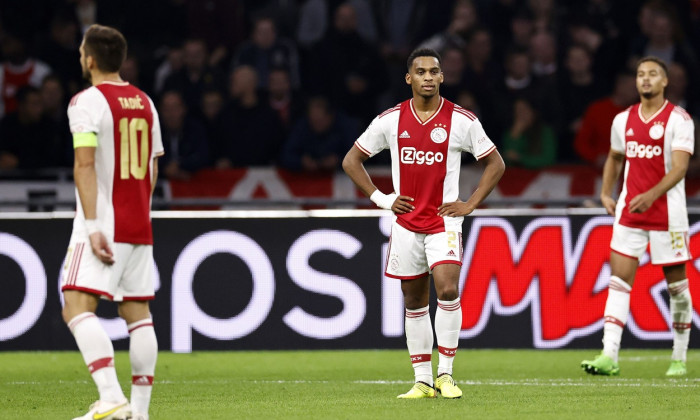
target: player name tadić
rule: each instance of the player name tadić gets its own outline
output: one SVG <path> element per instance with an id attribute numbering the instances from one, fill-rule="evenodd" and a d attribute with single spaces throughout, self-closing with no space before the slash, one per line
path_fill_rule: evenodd
<path id="1" fill-rule="evenodd" d="M 119 102 L 122 108 L 131 110 L 138 109 L 140 110 L 144 108 L 141 97 L 137 96 L 132 97 L 118 97 Z"/>

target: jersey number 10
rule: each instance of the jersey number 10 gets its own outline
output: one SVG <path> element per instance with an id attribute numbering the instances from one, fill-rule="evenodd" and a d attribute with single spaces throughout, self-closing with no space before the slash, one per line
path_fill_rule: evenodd
<path id="1" fill-rule="evenodd" d="M 121 118 L 119 122 L 120 138 L 120 153 L 121 157 L 120 168 L 120 175 L 121 179 L 128 179 L 130 175 L 139 180 L 144 179 L 148 170 L 149 158 L 149 129 L 148 122 L 143 118 Z M 139 136 L 141 141 L 139 146 Z"/>

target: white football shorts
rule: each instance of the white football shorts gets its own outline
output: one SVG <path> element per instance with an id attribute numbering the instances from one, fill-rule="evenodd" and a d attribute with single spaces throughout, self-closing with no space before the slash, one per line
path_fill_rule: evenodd
<path id="1" fill-rule="evenodd" d="M 89 242 L 70 243 L 64 265 L 61 291 L 76 290 L 99 295 L 104 299 L 115 301 L 142 300 L 150 300 L 154 298 L 153 259 L 153 247 L 149 245 L 140 245 L 120 243 L 111 243 L 111 248 L 114 254 L 115 264 L 107 265 L 101 262 L 93 253 Z"/>
<path id="2" fill-rule="evenodd" d="M 689 261 L 691 258 L 688 246 L 688 232 L 651 231 L 636 228 L 632 228 L 616 223 L 613 228 L 613 233 L 611 243 L 611 249 L 619 254 L 633 258 L 639 259 L 644 253 L 649 245 L 651 259 L 651 263 L 655 265 L 673 265 Z"/>
<path id="3" fill-rule="evenodd" d="M 423 234 L 410 231 L 393 221 L 386 264 L 386 276 L 404 280 L 408 280 L 422 277 L 430 273 L 435 266 L 442 264 L 449 263 L 461 265 L 463 252 L 461 231 L 448 231 L 432 234 Z"/>

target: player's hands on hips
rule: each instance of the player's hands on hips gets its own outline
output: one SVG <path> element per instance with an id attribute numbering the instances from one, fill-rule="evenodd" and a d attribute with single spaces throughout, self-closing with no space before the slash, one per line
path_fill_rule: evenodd
<path id="1" fill-rule="evenodd" d="M 408 196 L 398 195 L 391 207 L 392 211 L 397 214 L 403 214 L 408 213 L 415 209 L 415 208 L 411 203 L 415 200 L 411 197 Z"/>
<path id="2" fill-rule="evenodd" d="M 630 200 L 628 210 L 632 213 L 640 213 L 644 212 L 650 208 L 656 198 L 651 191 L 647 191 L 638 195 L 634 197 Z"/>
<path id="3" fill-rule="evenodd" d="M 99 231 L 93 233 L 89 236 L 92 249 L 95 256 L 103 263 L 111 266 L 114 262 L 114 258 L 113 253 L 104 234 Z"/>
<path id="4" fill-rule="evenodd" d="M 611 197 L 609 196 L 602 196 L 601 194 L 601 202 L 607 213 L 614 216 L 615 214 L 616 201 Z"/>
<path id="5" fill-rule="evenodd" d="M 470 205 L 464 202 L 458 200 L 454 202 L 444 203 L 438 207 L 438 215 L 442 217 L 446 216 L 453 217 L 458 217 L 465 216 L 473 212 L 474 208 Z"/>

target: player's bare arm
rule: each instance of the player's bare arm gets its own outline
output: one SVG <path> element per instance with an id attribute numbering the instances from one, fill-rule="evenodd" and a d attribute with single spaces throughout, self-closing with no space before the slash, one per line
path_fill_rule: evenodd
<path id="1" fill-rule="evenodd" d="M 625 155 L 611 149 L 604 164 L 603 175 L 601 192 L 600 196 L 601 202 L 606 211 L 610 215 L 615 215 L 616 200 L 612 196 L 615 186 L 621 173 L 625 157 Z"/>
<path id="2" fill-rule="evenodd" d="M 358 149 L 354 145 L 348 152 L 343 160 L 342 166 L 345 172 L 354 183 L 364 194 L 372 199 L 380 208 L 391 209 L 394 213 L 403 214 L 412 211 L 415 207 L 410 203 L 415 200 L 411 197 L 399 195 L 394 193 L 386 195 L 378 191 L 377 187 L 373 183 L 363 164 L 369 157 Z M 382 195 L 377 198 L 378 193 Z"/>
<path id="3" fill-rule="evenodd" d="M 505 171 L 505 165 L 499 152 L 495 150 L 482 159 L 485 165 L 484 170 L 477 188 L 466 202 L 458 200 L 454 202 L 444 203 L 438 207 L 438 215 L 442 217 L 445 216 L 456 217 L 465 216 L 473 212 L 485 199 L 495 187 Z"/>
<path id="4" fill-rule="evenodd" d="M 663 195 L 684 178 L 688 168 L 690 158 L 690 154 L 684 151 L 677 150 L 672 152 L 671 159 L 671 168 L 667 174 L 653 187 L 647 191 L 636 196 L 631 199 L 629 205 L 629 211 L 635 213 L 642 213 L 649 209 L 656 199 Z"/>
<path id="5" fill-rule="evenodd" d="M 82 206 L 85 217 L 86 223 L 95 223 L 97 216 L 97 178 L 95 168 L 95 147 L 77 147 L 75 151 L 74 178 Z M 89 237 L 93 253 L 104 263 L 110 265 L 114 263 L 113 253 L 104 234 L 98 230 L 94 231 L 89 225 L 88 227 Z"/>

